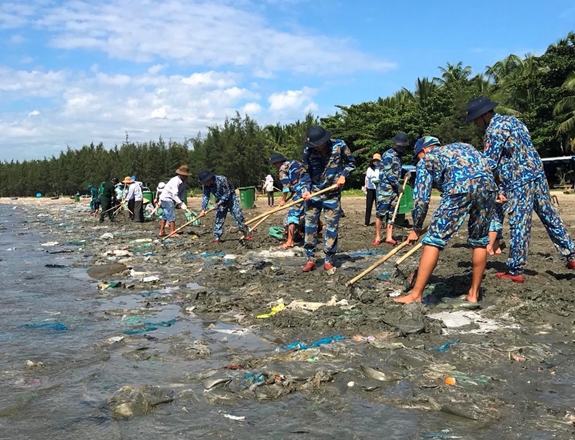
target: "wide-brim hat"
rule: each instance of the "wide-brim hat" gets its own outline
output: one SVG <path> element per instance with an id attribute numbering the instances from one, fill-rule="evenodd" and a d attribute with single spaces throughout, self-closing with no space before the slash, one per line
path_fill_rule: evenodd
<path id="1" fill-rule="evenodd" d="M 402 132 L 398 132 L 392 139 L 392 142 L 396 145 L 407 147 L 409 144 L 408 135 Z"/>
<path id="2" fill-rule="evenodd" d="M 199 179 L 200 183 L 204 184 L 210 180 L 215 177 L 214 173 L 210 172 L 211 171 L 203 170 L 205 171 L 201 171 L 198 176 L 198 181 Z"/>
<path id="3" fill-rule="evenodd" d="M 417 155 L 425 148 L 436 145 L 441 145 L 441 143 L 438 138 L 431 136 L 425 136 L 417 140 L 414 147 L 414 161 L 418 160 L 417 159 Z"/>
<path id="4" fill-rule="evenodd" d="M 269 161 L 270 164 L 274 164 L 280 162 L 285 162 L 287 159 L 280 153 L 273 153 L 270 158 Z"/>
<path id="5" fill-rule="evenodd" d="M 135 182 L 134 181 L 130 176 L 126 176 L 122 182 L 122 183 L 126 184 L 130 184 Z"/>
<path id="6" fill-rule="evenodd" d="M 174 172 L 179 175 L 190 176 L 191 174 L 187 165 L 182 165 Z"/>
<path id="7" fill-rule="evenodd" d="M 307 131 L 306 136 L 306 144 L 312 147 L 317 147 L 323 145 L 331 139 L 331 133 L 320 126 L 314 126 Z"/>
<path id="8" fill-rule="evenodd" d="M 466 122 L 471 122 L 486 113 L 495 108 L 499 103 L 492 101 L 485 97 L 479 97 L 473 99 L 468 103 L 466 108 L 467 112 Z"/>
<path id="9" fill-rule="evenodd" d="M 381 154 L 377 153 L 376 153 L 374 154 L 373 154 L 372 158 L 372 162 L 377 160 L 380 161 L 381 161 Z"/>

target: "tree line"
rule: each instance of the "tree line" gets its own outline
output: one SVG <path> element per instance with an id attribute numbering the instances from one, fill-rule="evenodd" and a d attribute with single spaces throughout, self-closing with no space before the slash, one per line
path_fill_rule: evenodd
<path id="1" fill-rule="evenodd" d="M 79 149 L 68 148 L 57 156 L 40 160 L 0 162 L 0 197 L 17 196 L 31 196 L 37 193 L 50 196 L 85 192 L 88 184 L 96 185 L 114 176 L 120 179 L 127 175 L 134 175 L 154 190 L 158 182 L 171 178 L 180 164 L 188 164 L 193 174 L 189 181 L 191 186 L 199 186 L 194 176 L 203 168 L 227 176 L 237 186 L 258 186 L 263 178 L 271 169 L 267 160 L 272 152 L 280 152 L 288 158 L 300 159 L 307 129 L 320 123 L 336 137 L 344 139 L 356 156 L 358 167 L 348 180 L 351 187 L 360 187 L 365 169 L 373 153 L 382 151 L 391 146 L 390 140 L 397 131 L 405 131 L 413 143 L 421 135 L 435 135 L 444 143 L 462 141 L 481 147 L 483 134 L 472 125 L 464 122 L 466 103 L 478 95 L 486 96 L 500 103 L 496 111 L 520 117 L 529 127 L 535 146 L 542 157 L 569 155 L 575 150 L 575 32 L 569 32 L 566 37 L 553 44 L 540 57 L 529 53 L 523 57 L 512 54 L 474 75 L 470 67 L 460 62 L 439 67 L 439 77 L 417 79 L 413 90 L 404 87 L 391 96 L 348 106 L 338 106 L 335 114 L 321 119 L 311 114 L 293 123 L 261 126 L 252 118 L 238 114 L 217 125 L 207 127 L 207 133 L 181 142 L 167 141 L 131 142 L 128 135 L 121 145 L 107 150 L 101 143 L 86 145 Z M 405 161 L 412 159 L 408 153 Z"/>

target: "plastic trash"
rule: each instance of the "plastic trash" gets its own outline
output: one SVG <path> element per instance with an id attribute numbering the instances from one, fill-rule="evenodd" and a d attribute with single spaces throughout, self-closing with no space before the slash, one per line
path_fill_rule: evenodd
<path id="1" fill-rule="evenodd" d="M 157 276 L 149 276 L 141 279 L 141 281 L 145 283 L 150 282 L 156 282 L 160 280 L 161 279 Z"/>
<path id="2" fill-rule="evenodd" d="M 376 279 L 380 281 L 385 281 L 389 280 L 392 276 L 392 273 L 388 272 L 382 272 L 376 276 Z"/>
<path id="3" fill-rule="evenodd" d="M 334 336 L 323 338 L 316 341 L 309 345 L 305 344 L 304 342 L 298 341 L 292 343 L 280 348 L 290 350 L 288 349 L 305 350 L 311 348 L 315 348 L 320 346 L 329 344 L 333 342 L 340 341 L 345 339 L 345 337 L 338 335 L 334 335 Z"/>
<path id="4" fill-rule="evenodd" d="M 32 323 L 26 324 L 23 326 L 24 328 L 33 329 L 53 330 L 58 331 L 66 331 L 70 329 L 62 323 L 57 322 L 55 323 Z"/>
<path id="5" fill-rule="evenodd" d="M 284 310 L 285 310 L 285 305 L 283 301 L 284 300 L 280 300 L 277 305 L 276 305 L 272 307 L 270 312 L 265 314 L 261 314 L 256 316 L 257 319 L 265 319 L 270 317 Z"/>
<path id="6" fill-rule="evenodd" d="M 455 339 L 447 342 L 444 344 L 438 347 L 433 347 L 428 349 L 431 350 L 440 352 L 444 352 L 448 350 L 451 346 L 457 344 L 459 341 L 459 339 Z"/>
<path id="7" fill-rule="evenodd" d="M 268 232 L 269 236 L 270 236 L 279 240 L 283 240 L 284 238 L 284 227 L 278 226 L 270 226 Z"/>
<path id="8" fill-rule="evenodd" d="M 200 256 L 207 259 L 218 260 L 220 256 L 221 257 L 222 257 L 226 255 L 226 252 L 224 251 L 216 251 L 218 252 L 210 253 L 205 252 L 199 255 L 202 255 Z"/>
<path id="9" fill-rule="evenodd" d="M 65 244 L 67 245 L 78 246 L 83 246 L 85 244 L 85 240 L 75 240 L 71 241 L 69 241 Z"/>

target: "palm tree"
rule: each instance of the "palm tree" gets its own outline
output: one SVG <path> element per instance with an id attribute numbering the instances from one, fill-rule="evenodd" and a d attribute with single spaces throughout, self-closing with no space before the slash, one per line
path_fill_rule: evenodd
<path id="1" fill-rule="evenodd" d="M 553 112 L 554 116 L 558 117 L 562 121 L 557 128 L 557 136 L 563 139 L 562 146 L 564 150 L 569 149 L 565 147 L 569 146 L 573 149 L 573 139 L 575 136 L 575 72 L 567 78 L 562 87 L 562 88 L 571 93 L 571 94 L 562 98 L 555 106 Z"/>
<path id="2" fill-rule="evenodd" d="M 438 67 L 441 72 L 441 78 L 434 78 L 434 81 L 438 84 L 448 86 L 453 85 L 460 86 L 467 82 L 469 77 L 472 72 L 472 68 L 469 66 L 463 66 L 462 62 L 459 62 L 455 65 L 448 62 L 445 68 L 440 66 Z"/>

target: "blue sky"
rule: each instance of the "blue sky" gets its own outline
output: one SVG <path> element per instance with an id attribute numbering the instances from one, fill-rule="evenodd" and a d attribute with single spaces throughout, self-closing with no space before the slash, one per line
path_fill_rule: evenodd
<path id="1" fill-rule="evenodd" d="M 336 112 L 335 104 L 348 105 L 387 96 L 404 87 L 412 89 L 417 77 L 439 76 L 438 66 L 461 61 L 478 73 L 509 54 L 544 53 L 547 47 L 575 28 L 575 1 L 567 0 L 550 2 L 509 0 L 475 2 L 414 0 L 399 2 L 371 0 L 173 0 L 157 1 L 143 0 L 69 1 L 31 0 L 24 2 L 0 1 L 0 160 L 39 159 L 59 154 L 60 150 L 101 142 L 107 147 L 121 144 L 127 132 L 134 141 L 190 138 L 239 111 L 262 123 L 287 123 L 303 118 L 308 110 L 322 117 Z"/>

